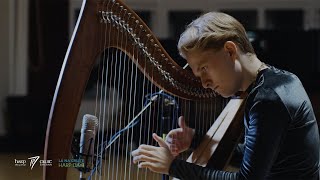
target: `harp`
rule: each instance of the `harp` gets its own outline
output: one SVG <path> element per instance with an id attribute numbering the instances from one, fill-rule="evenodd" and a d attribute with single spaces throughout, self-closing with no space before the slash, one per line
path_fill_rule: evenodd
<path id="1" fill-rule="evenodd" d="M 82 5 L 77 23 L 62 66 L 50 112 L 47 130 L 44 155 L 46 160 L 52 160 L 52 166 L 43 166 L 43 179 L 50 180 L 62 180 L 67 178 L 68 168 L 58 167 L 59 160 L 70 158 L 72 144 L 76 124 L 85 94 L 89 88 L 89 79 L 96 77 L 96 82 L 93 87 L 95 95 L 92 105 L 95 111 L 91 113 L 97 116 L 99 120 L 99 129 L 97 133 L 93 170 L 96 169 L 94 176 L 105 176 L 101 179 L 157 179 L 162 178 L 146 170 L 140 170 L 133 166 L 129 152 L 138 145 L 144 143 L 156 145 L 152 140 L 150 133 L 166 134 L 163 130 L 176 128 L 178 115 L 184 115 L 188 121 L 189 126 L 197 129 L 204 134 L 202 142 L 196 150 L 189 156 L 188 161 L 204 166 L 209 166 L 220 169 L 225 167 L 240 136 L 242 127 L 243 98 L 238 98 L 227 100 L 215 95 L 212 91 L 203 89 L 199 80 L 194 76 L 190 70 L 182 68 L 171 58 L 151 31 L 145 24 L 129 7 L 119 0 L 84 0 Z M 214 159 L 211 164 L 209 159 Z"/>

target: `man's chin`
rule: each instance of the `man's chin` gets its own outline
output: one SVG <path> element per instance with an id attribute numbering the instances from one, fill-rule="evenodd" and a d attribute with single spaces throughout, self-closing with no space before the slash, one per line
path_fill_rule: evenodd
<path id="1" fill-rule="evenodd" d="M 218 92 L 216 93 L 225 98 L 228 98 L 234 96 L 234 93 L 226 93 L 220 92 L 222 93 Z"/>
<path id="2" fill-rule="evenodd" d="M 227 98 L 231 97 L 233 95 L 226 95 L 220 94 L 222 97 Z"/>

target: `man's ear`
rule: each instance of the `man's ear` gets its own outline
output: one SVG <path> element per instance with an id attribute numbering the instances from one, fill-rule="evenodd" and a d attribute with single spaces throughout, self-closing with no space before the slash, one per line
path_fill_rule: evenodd
<path id="1" fill-rule="evenodd" d="M 236 45 L 233 41 L 226 41 L 224 45 L 224 49 L 229 56 L 234 60 L 238 58 L 238 49 Z"/>

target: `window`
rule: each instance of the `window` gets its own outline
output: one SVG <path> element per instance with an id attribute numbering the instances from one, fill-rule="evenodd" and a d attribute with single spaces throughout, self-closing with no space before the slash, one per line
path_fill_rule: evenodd
<path id="1" fill-rule="evenodd" d="M 299 30 L 303 29 L 303 11 L 301 10 L 267 10 L 266 13 L 266 27 L 267 29 L 278 30 Z"/>
<path id="2" fill-rule="evenodd" d="M 172 11 L 174 12 L 169 12 L 169 17 L 170 37 L 176 39 L 178 39 L 180 35 L 185 29 L 185 27 L 195 19 L 200 16 L 202 12 L 200 11 Z"/>
<path id="3" fill-rule="evenodd" d="M 151 27 L 151 15 L 150 11 L 143 11 L 135 10 L 134 12 L 140 17 L 149 28 Z"/>
<path id="4" fill-rule="evenodd" d="M 252 30 L 257 29 L 257 11 L 253 10 L 222 10 L 220 11 L 228 14 L 232 16 L 237 19 L 240 23 L 242 23 L 246 30 Z"/>

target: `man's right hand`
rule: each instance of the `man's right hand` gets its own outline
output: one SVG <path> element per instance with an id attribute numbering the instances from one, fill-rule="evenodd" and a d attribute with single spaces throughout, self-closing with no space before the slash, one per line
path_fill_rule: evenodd
<path id="1" fill-rule="evenodd" d="M 169 148 L 173 156 L 177 156 L 178 155 L 182 152 L 187 150 L 190 146 L 194 135 L 195 134 L 195 130 L 191 128 L 188 127 L 185 123 L 184 117 L 182 116 L 180 116 L 178 120 L 179 128 L 171 130 L 167 135 L 165 141 Z"/>

